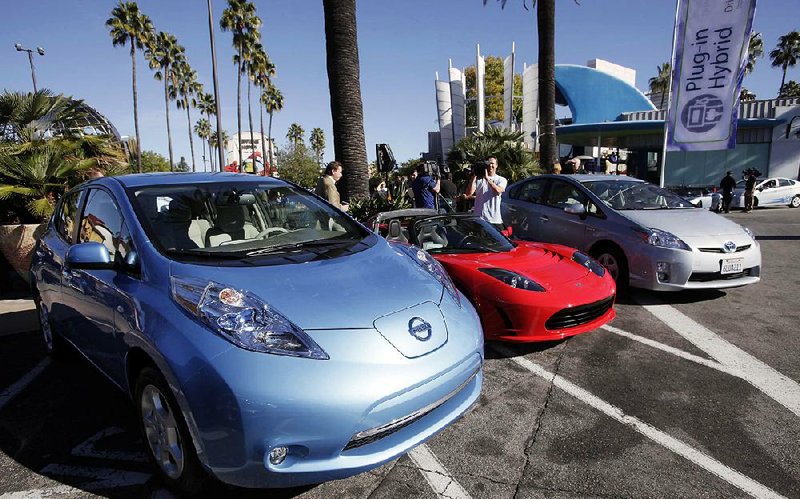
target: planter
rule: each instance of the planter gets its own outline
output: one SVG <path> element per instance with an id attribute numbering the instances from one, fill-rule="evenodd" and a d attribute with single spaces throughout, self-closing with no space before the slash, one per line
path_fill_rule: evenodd
<path id="1" fill-rule="evenodd" d="M 29 272 L 33 251 L 37 240 L 45 232 L 46 224 L 0 225 L 0 250 L 10 265 L 25 282 L 29 284 Z"/>

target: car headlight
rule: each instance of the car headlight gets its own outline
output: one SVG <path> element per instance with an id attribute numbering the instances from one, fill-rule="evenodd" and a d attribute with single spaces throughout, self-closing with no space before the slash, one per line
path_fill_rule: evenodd
<path id="1" fill-rule="evenodd" d="M 603 266 L 587 255 L 577 250 L 572 256 L 572 260 L 581 265 L 587 268 L 596 275 L 600 277 L 604 276 L 605 272 L 605 268 Z"/>
<path id="2" fill-rule="evenodd" d="M 478 268 L 479 271 L 496 279 L 511 287 L 531 291 L 542 292 L 546 291 L 543 287 L 534 281 L 513 271 L 497 268 Z"/>
<path id="3" fill-rule="evenodd" d="M 429 253 L 422 249 L 415 246 L 399 243 L 389 243 L 395 251 L 410 258 L 424 270 L 430 274 L 439 281 L 460 307 L 461 305 L 460 295 L 451 279 L 440 263 L 433 258 Z"/>
<path id="4" fill-rule="evenodd" d="M 641 232 L 642 237 L 648 244 L 659 247 L 691 251 L 691 248 L 683 241 L 680 238 L 669 232 L 653 228 Z"/>
<path id="5" fill-rule="evenodd" d="M 742 227 L 745 232 L 755 241 L 756 239 L 756 237 L 753 231 L 747 227 Z"/>
<path id="6" fill-rule="evenodd" d="M 194 278 L 172 276 L 171 281 L 172 297 L 176 302 L 210 328 L 215 333 L 239 347 L 252 351 L 322 360 L 328 360 L 329 356 L 301 329 L 284 316 L 277 310 L 250 292 L 239 290 L 221 283 Z"/>

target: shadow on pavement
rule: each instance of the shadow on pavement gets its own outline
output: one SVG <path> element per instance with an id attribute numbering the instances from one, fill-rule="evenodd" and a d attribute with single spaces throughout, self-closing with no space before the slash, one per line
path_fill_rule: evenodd
<path id="1" fill-rule="evenodd" d="M 618 295 L 616 303 L 624 305 L 647 305 L 670 304 L 685 304 L 716 300 L 728 294 L 723 290 L 709 289 L 686 290 L 674 292 L 659 292 L 647 290 L 631 288 L 622 294 Z"/>
<path id="2" fill-rule="evenodd" d="M 485 359 L 501 359 L 510 357 L 501 352 L 500 349 L 507 350 L 513 353 L 512 357 L 523 356 L 534 353 L 538 353 L 555 347 L 569 340 L 571 338 L 566 338 L 561 340 L 545 342 L 525 343 L 496 342 L 492 341 L 486 342 L 485 355 Z M 494 348 L 496 346 L 501 348 Z"/>

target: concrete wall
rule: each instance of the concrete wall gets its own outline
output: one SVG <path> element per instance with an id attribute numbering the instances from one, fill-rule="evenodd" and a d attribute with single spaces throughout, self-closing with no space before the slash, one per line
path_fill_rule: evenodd
<path id="1" fill-rule="evenodd" d="M 684 152 L 682 151 L 668 152 L 665 179 L 666 186 L 679 185 L 695 186 L 718 185 L 727 170 L 731 170 L 737 179 L 742 178 L 742 171 L 748 168 L 755 168 L 759 170 L 765 175 L 775 175 L 770 170 L 770 144 L 766 143 L 758 144 L 737 144 L 736 148 L 731 150 Z"/>
<path id="2" fill-rule="evenodd" d="M 795 179 L 800 179 L 800 138 L 797 134 L 800 130 L 800 106 L 791 107 L 776 107 L 776 117 L 786 122 L 774 128 L 772 136 L 772 147 L 769 164 L 769 171 L 764 175 L 785 177 Z M 799 116 L 793 121 L 792 132 L 787 140 L 786 136 L 786 128 L 794 116 Z"/>

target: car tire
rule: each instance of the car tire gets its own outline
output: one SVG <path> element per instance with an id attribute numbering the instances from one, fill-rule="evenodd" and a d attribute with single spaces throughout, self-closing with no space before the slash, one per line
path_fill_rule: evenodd
<path id="1" fill-rule="evenodd" d="M 601 264 L 610 273 L 616 284 L 618 291 L 626 289 L 629 283 L 629 273 L 627 260 L 623 252 L 617 246 L 606 245 L 595 249 L 591 252 L 591 256 Z"/>
<path id="2" fill-rule="evenodd" d="M 795 195 L 791 200 L 790 204 L 788 205 L 792 208 L 799 208 L 800 206 L 800 195 Z"/>
<path id="3" fill-rule="evenodd" d="M 162 481 L 169 487 L 188 497 L 199 495 L 212 481 L 199 461 L 191 436 L 188 431 L 183 415 L 166 381 L 159 371 L 151 367 L 144 367 L 139 374 L 135 387 L 135 401 L 136 414 L 146 453 Z"/>
<path id="4" fill-rule="evenodd" d="M 759 204 L 758 198 L 754 196 L 753 201 L 753 208 L 757 208 Z"/>
<path id="5" fill-rule="evenodd" d="M 41 303 L 41 299 L 36 294 L 34 301 L 45 350 L 50 357 L 55 360 L 62 359 L 66 356 L 66 351 L 67 347 L 65 341 L 55 329 L 52 322 L 48 309 Z"/>

